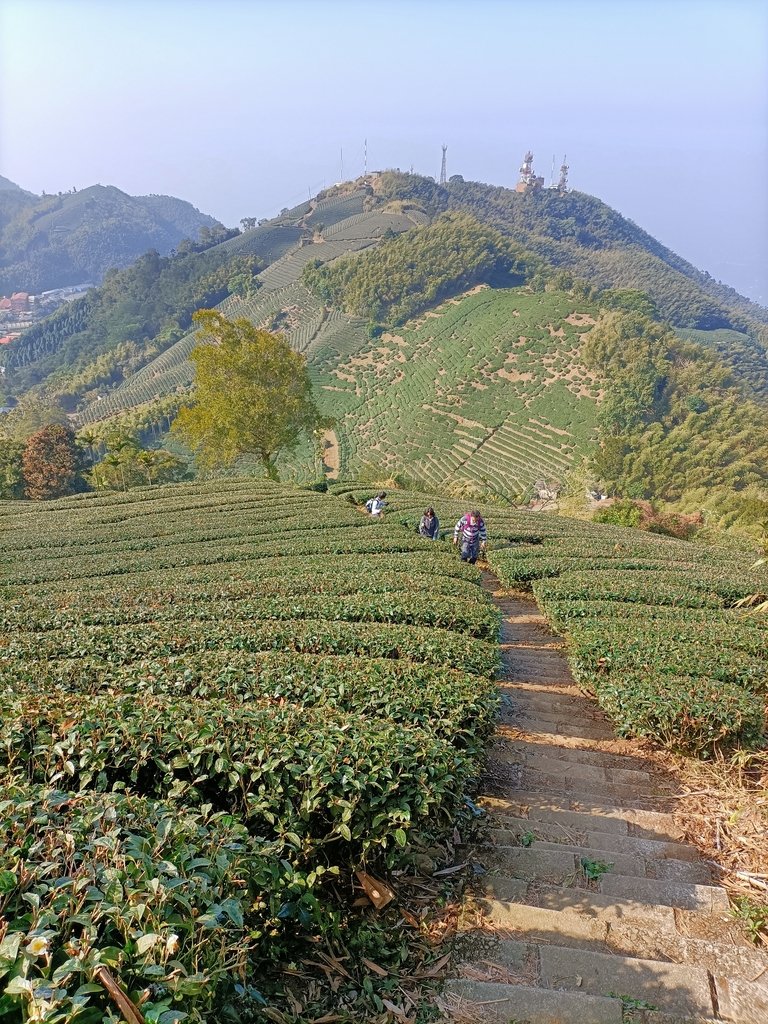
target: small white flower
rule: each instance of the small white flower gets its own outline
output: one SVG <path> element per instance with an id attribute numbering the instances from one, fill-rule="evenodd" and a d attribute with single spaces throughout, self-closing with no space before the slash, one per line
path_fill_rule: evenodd
<path id="1" fill-rule="evenodd" d="M 166 938 L 166 950 L 169 955 L 174 955 L 177 951 L 179 947 L 179 935 L 172 933 Z"/>
<path id="2" fill-rule="evenodd" d="M 48 952 L 49 944 L 49 940 L 43 936 L 37 936 L 30 940 L 26 948 L 26 951 L 29 956 L 36 957 L 44 955 Z"/>

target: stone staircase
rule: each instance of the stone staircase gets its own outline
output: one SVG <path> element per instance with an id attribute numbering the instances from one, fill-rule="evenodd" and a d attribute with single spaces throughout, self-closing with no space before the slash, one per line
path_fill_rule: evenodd
<path id="1" fill-rule="evenodd" d="M 636 744 L 617 739 L 595 703 L 582 695 L 574 683 L 558 638 L 553 636 L 532 601 L 504 596 L 495 577 L 487 575 L 485 583 L 502 609 L 503 701 L 480 804 L 487 811 L 489 829 L 485 843 L 475 849 L 479 891 L 468 897 L 460 919 L 456 977 L 447 984 L 440 1003 L 447 1019 L 459 1022 L 501 1021 L 510 1024 L 700 1024 L 711 1021 L 768 1024 L 768 956 L 750 944 L 729 912 L 729 900 L 695 847 L 682 842 L 673 814 L 675 782 L 644 762 Z"/>

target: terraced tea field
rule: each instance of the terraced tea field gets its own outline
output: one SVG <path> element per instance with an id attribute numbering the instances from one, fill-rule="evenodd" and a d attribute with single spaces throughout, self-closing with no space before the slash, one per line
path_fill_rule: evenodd
<path id="1" fill-rule="evenodd" d="M 703 755 L 727 746 L 763 747 L 766 743 L 766 706 L 768 702 L 768 621 L 733 606 L 748 594 L 768 592 L 768 572 L 754 566 L 755 556 L 630 529 L 582 522 L 554 515 L 514 512 L 491 505 L 485 509 L 491 539 L 489 562 L 503 584 L 532 592 L 554 628 L 567 639 L 569 662 L 577 683 L 594 695 L 621 735 L 646 737 L 672 748 Z M 393 515 L 413 527 L 426 504 L 432 504 L 446 530 L 467 509 L 465 504 L 432 495 L 400 491 L 390 494 Z M 361 500 L 368 492 L 337 484 L 333 489 Z"/>
<path id="2" fill-rule="evenodd" d="M 381 477 L 403 471 L 430 488 L 514 497 L 524 493 L 537 479 L 561 483 L 578 458 L 589 448 L 594 432 L 600 389 L 579 360 L 580 337 L 594 322 L 591 307 L 576 307 L 573 299 L 561 293 L 532 294 L 520 289 L 481 289 L 459 299 L 451 300 L 393 335 L 388 334 L 346 352 L 312 343 L 308 351 L 311 369 L 326 410 L 337 417 L 343 475 Z"/>
<path id="3" fill-rule="evenodd" d="M 325 309 L 300 281 L 305 265 L 312 260 L 325 262 L 376 244 L 387 231 L 404 232 L 425 220 L 423 216 L 382 210 L 363 213 L 363 193 L 352 193 L 302 205 L 217 247 L 222 253 L 256 255 L 268 266 L 258 275 L 259 291 L 249 299 L 230 296 L 215 307 L 230 318 L 244 316 L 259 327 L 284 333 L 293 347 L 303 353 L 314 343 L 322 351 L 335 351 L 339 320 L 347 328 L 354 320 L 336 311 Z M 188 357 L 197 342 L 195 330 L 190 332 L 125 381 L 110 394 L 93 403 L 79 415 L 80 426 L 99 422 L 169 395 L 188 392 L 194 380 L 194 369 Z M 322 229 L 322 234 L 309 241 L 303 235 L 307 228 Z M 355 345 L 364 344 L 365 333 L 355 332 Z M 306 452 L 303 461 L 312 463 Z"/>
<path id="4" fill-rule="evenodd" d="M 0 964 L 13 980 L 0 1004 L 4 1020 L 28 1020 L 44 1007 L 59 1021 L 100 1022 L 117 1010 L 108 993 L 118 983 L 150 1021 L 221 1021 L 258 1006 L 285 982 L 279 963 L 342 947 L 342 932 L 361 949 L 351 969 L 364 982 L 362 914 L 349 906 L 365 892 L 354 872 L 411 871 L 414 855 L 432 857 L 450 834 L 491 725 L 495 704 L 498 614 L 478 585 L 479 573 L 398 525 L 372 521 L 344 499 L 257 482 L 218 482 L 109 496 L 87 495 L 46 504 L 4 503 L 0 509 L 0 587 L 3 629 L 0 638 L 0 911 L 12 924 L 0 947 Z"/>

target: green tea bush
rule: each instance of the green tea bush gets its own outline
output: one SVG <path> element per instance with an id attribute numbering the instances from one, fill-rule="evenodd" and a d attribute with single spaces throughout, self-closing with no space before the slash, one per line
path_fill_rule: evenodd
<path id="1" fill-rule="evenodd" d="M 140 489 L 127 494 L 82 496 L 32 509 L 15 503 L 0 506 L 0 912 L 10 924 L 0 939 L 0 1020 L 44 1019 L 54 1024 L 96 1024 L 116 1018 L 105 968 L 150 1023 L 249 1021 L 282 985 L 282 965 L 314 955 L 318 940 L 400 968 L 409 955 L 402 925 L 392 918 L 391 943 L 354 903 L 354 871 L 406 872 L 449 840 L 479 767 L 495 711 L 498 615 L 481 588 L 478 569 L 461 564 L 445 545 L 430 544 L 395 522 L 373 522 L 341 497 L 262 482 L 214 481 L 207 484 Z"/>
<path id="2" fill-rule="evenodd" d="M 227 1009 L 249 997 L 246 981 L 255 963 L 270 961 L 274 952 L 287 949 L 296 911 L 304 916 L 303 927 L 320 932 L 323 922 L 307 879 L 265 842 L 255 839 L 230 815 L 180 807 L 117 794 L 70 793 L 23 784 L 7 788 L 0 804 L 0 909 L 10 925 L 0 943 L 0 972 L 5 993 L 0 998 L 0 1016 L 5 1021 L 38 1020 L 100 1024 L 117 1012 L 101 977 L 105 968 L 140 1006 L 146 1020 L 187 1020 L 191 1022 L 226 1019 Z M 263 1003 L 254 990 L 249 999 Z"/>
<path id="3" fill-rule="evenodd" d="M 550 517 L 538 527 L 530 520 L 509 515 L 510 526 L 499 524 L 510 546 L 491 547 L 489 557 L 501 580 L 509 585 L 531 587 L 550 621 L 567 637 L 570 664 L 578 681 L 592 692 L 622 734 L 648 737 L 668 746 L 701 755 L 731 746 L 761 747 L 765 742 L 766 694 L 768 690 L 768 628 L 734 608 L 736 601 L 766 585 L 751 556 L 610 525 L 594 525 Z"/>

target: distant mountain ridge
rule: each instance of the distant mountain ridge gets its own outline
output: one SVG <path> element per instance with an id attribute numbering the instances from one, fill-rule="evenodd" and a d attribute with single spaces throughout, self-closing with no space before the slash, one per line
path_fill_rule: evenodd
<path id="1" fill-rule="evenodd" d="M 0 175 L 0 191 L 23 192 L 25 191 L 17 184 L 4 176 Z"/>
<path id="2" fill-rule="evenodd" d="M 21 290 L 33 293 L 85 282 L 100 282 L 108 269 L 126 267 L 150 248 L 165 256 L 184 238 L 196 238 L 202 229 L 221 229 L 220 223 L 185 201 L 171 196 L 130 196 L 114 186 L 97 185 L 63 194 L 34 196 L 3 177 L 0 181 L 0 294 Z"/>

